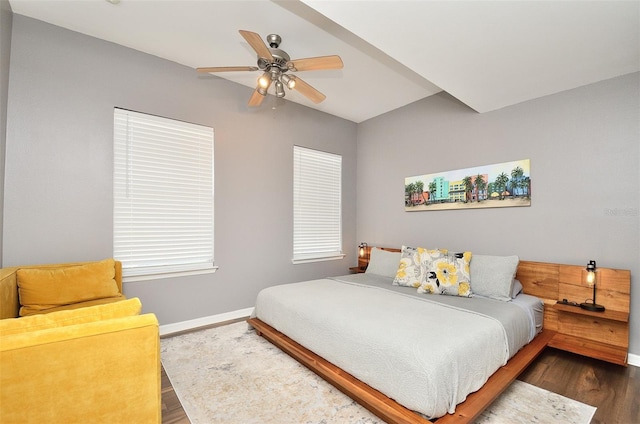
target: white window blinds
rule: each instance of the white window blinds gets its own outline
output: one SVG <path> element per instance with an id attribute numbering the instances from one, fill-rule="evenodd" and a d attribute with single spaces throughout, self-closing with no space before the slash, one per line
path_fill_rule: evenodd
<path id="1" fill-rule="evenodd" d="M 340 155 L 294 146 L 294 223 L 293 263 L 342 258 L 341 200 L 341 189 L 342 159 Z"/>
<path id="2" fill-rule="evenodd" d="M 213 269 L 213 128 L 143 114 L 115 108 L 114 115 L 114 257 L 123 262 L 123 276 L 134 276 Z"/>

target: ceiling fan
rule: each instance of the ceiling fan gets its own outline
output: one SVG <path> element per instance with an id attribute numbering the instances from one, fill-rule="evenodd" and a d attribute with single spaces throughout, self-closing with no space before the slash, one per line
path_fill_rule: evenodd
<path id="1" fill-rule="evenodd" d="M 259 106 L 265 97 L 270 86 L 274 83 L 276 97 L 281 98 L 285 96 L 284 87 L 296 90 L 315 103 L 321 102 L 327 97 L 298 77 L 289 73 L 292 72 L 335 69 L 342 69 L 343 63 L 338 55 L 315 57 L 291 60 L 289 55 L 279 48 L 281 37 L 276 34 L 270 34 L 266 37 L 269 47 L 262 40 L 259 34 L 244 30 L 238 30 L 257 54 L 257 66 L 206 67 L 200 67 L 196 69 L 198 72 L 207 73 L 244 71 L 255 71 L 260 70 L 264 73 L 259 77 L 257 86 L 248 102 L 248 106 Z"/>

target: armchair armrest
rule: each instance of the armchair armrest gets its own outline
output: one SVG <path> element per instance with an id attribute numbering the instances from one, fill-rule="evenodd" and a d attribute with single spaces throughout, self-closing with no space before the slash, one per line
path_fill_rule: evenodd
<path id="1" fill-rule="evenodd" d="M 144 314 L 3 336 L 0 345 L 0 361 L 2 368 L 0 375 L 0 422 L 40 423 L 45 422 L 128 422 L 161 423 L 160 376 L 160 349 L 158 323 L 154 314 Z"/>

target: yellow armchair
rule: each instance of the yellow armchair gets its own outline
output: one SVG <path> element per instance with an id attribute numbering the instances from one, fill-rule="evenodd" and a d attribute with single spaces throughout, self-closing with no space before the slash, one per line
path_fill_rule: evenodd
<path id="1" fill-rule="evenodd" d="M 158 323 L 154 314 L 139 315 L 142 307 L 138 298 L 118 302 L 19 318 L 0 319 L 0 423 L 161 423 L 160 349 Z"/>

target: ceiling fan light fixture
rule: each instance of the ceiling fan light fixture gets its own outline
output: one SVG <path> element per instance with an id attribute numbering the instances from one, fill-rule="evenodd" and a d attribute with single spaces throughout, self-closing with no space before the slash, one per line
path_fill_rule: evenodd
<path id="1" fill-rule="evenodd" d="M 291 76 L 286 74 L 283 74 L 281 78 L 282 82 L 288 87 L 286 88 L 292 89 L 296 86 L 295 76 Z"/>
<path id="2" fill-rule="evenodd" d="M 275 93 L 277 98 L 282 98 L 285 96 L 284 85 L 281 80 L 277 80 L 275 83 Z"/>
<path id="3" fill-rule="evenodd" d="M 262 75 L 257 80 L 257 86 L 247 104 L 251 107 L 259 106 L 267 95 L 270 87 L 274 83 L 275 95 L 279 98 L 285 97 L 285 86 L 290 90 L 294 89 L 311 101 L 317 104 L 325 100 L 326 96 L 300 78 L 286 73 L 291 72 L 333 69 L 342 69 L 343 63 L 339 56 L 323 56 L 298 59 L 292 61 L 288 53 L 280 49 L 281 37 L 276 34 L 268 34 L 267 39 L 267 45 L 261 38 L 259 34 L 245 30 L 239 30 L 240 34 L 257 54 L 257 66 L 200 67 L 195 69 L 199 72 L 213 73 L 217 72 L 262 71 Z M 116 3 L 121 0 L 105 0 Z"/>
<path id="4" fill-rule="evenodd" d="M 269 72 L 265 72 L 258 80 L 258 83 L 260 87 L 265 89 L 265 91 L 267 90 L 270 85 L 272 80 L 270 75 Z"/>

